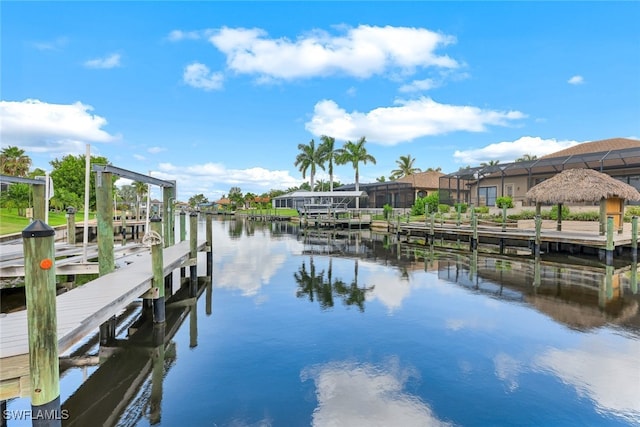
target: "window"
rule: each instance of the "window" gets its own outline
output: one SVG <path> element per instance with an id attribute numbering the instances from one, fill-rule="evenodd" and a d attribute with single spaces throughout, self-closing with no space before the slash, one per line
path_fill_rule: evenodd
<path id="1" fill-rule="evenodd" d="M 497 194 L 497 186 L 491 186 L 489 187 L 479 187 L 479 205 L 495 206 L 496 202 Z"/>
<path id="2" fill-rule="evenodd" d="M 511 184 L 505 184 L 504 191 L 504 196 L 507 196 L 513 198 L 514 196 L 514 184 L 510 183 Z"/>

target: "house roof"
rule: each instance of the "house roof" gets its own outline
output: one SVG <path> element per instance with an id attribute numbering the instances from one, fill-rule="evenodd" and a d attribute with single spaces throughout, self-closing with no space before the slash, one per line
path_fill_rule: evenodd
<path id="1" fill-rule="evenodd" d="M 396 182 L 403 182 L 412 184 L 416 188 L 435 189 L 439 189 L 439 178 L 445 174 L 435 171 L 427 171 L 425 172 L 415 173 L 396 180 Z"/>
<path id="2" fill-rule="evenodd" d="M 541 157 L 543 159 L 587 154 L 632 148 L 640 148 L 640 140 L 625 138 L 612 138 L 610 139 L 600 140 L 582 143 L 573 146 Z"/>

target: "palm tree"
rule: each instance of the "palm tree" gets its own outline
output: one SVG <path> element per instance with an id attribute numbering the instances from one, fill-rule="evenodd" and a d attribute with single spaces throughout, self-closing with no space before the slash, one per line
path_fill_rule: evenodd
<path id="1" fill-rule="evenodd" d="M 414 167 L 415 158 L 412 158 L 410 154 L 406 156 L 400 156 L 399 160 L 396 160 L 396 164 L 398 165 L 398 169 L 392 170 L 391 175 L 391 180 L 396 180 L 412 174 L 421 172 L 421 169 Z"/>
<path id="2" fill-rule="evenodd" d="M 297 156 L 294 165 L 299 167 L 299 169 L 302 173 L 303 180 L 306 176 L 306 171 L 310 168 L 310 185 L 311 191 L 313 191 L 314 185 L 314 179 L 316 172 L 316 167 L 319 167 L 324 170 L 323 160 L 323 153 L 321 149 L 315 147 L 315 142 L 312 138 L 308 145 L 302 144 L 298 144 L 298 148 L 300 152 Z"/>
<path id="3" fill-rule="evenodd" d="M 1 150 L 0 155 L 0 170 L 2 174 L 4 174 L 19 177 L 26 177 L 31 166 L 32 162 L 29 156 L 25 155 L 25 151 L 15 146 L 9 146 Z"/>
<path id="4" fill-rule="evenodd" d="M 438 167 L 434 168 L 432 167 L 428 167 L 430 168 L 427 168 L 426 172 L 440 172 L 442 171 L 442 167 Z"/>
<path id="5" fill-rule="evenodd" d="M 148 186 L 145 182 L 134 181 L 132 184 L 135 190 L 136 197 L 135 214 L 137 219 L 141 219 L 140 210 L 140 206 L 144 198 L 148 192 Z"/>
<path id="6" fill-rule="evenodd" d="M 500 160 L 491 160 L 488 162 L 482 162 L 480 165 L 484 167 L 489 166 L 494 166 L 499 164 Z"/>
<path id="7" fill-rule="evenodd" d="M 374 164 L 376 164 L 376 159 L 368 153 L 365 147 L 366 140 L 363 135 L 357 142 L 347 141 L 342 148 L 336 150 L 336 164 L 342 164 L 351 163 L 355 171 L 355 191 L 359 191 L 359 163 L 361 162 L 365 164 L 369 161 Z M 356 198 L 356 209 L 359 209 L 359 198 Z"/>
<path id="8" fill-rule="evenodd" d="M 537 159 L 537 155 L 533 155 L 526 153 L 528 154 L 525 154 L 521 157 L 515 160 L 515 162 L 521 162 L 535 160 Z"/>
<path id="9" fill-rule="evenodd" d="M 377 182 L 386 182 L 386 177 L 383 175 L 377 178 L 376 179 Z"/>
<path id="10" fill-rule="evenodd" d="M 328 171 L 330 178 L 330 191 L 333 191 L 334 186 L 333 177 L 333 167 L 335 162 L 336 156 L 335 142 L 335 138 L 324 135 L 320 138 L 322 142 L 319 148 L 321 150 L 322 164 L 327 163 L 328 167 Z"/>

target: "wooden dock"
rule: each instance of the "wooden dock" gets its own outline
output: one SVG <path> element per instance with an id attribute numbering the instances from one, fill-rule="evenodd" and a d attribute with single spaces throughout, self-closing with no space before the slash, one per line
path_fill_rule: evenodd
<path id="1" fill-rule="evenodd" d="M 58 349 L 61 355 L 87 335 L 150 289 L 153 276 L 150 252 L 138 254 L 135 261 L 86 284 L 58 296 L 56 300 Z M 29 354 L 27 324 L 27 311 L 22 311 L 0 315 L 0 400 L 18 396 L 28 396 L 30 392 L 29 377 Z M 164 265 L 163 272 L 167 275 L 177 269 L 190 264 L 190 241 L 184 241 L 164 249 L 163 256 Z M 197 241 L 197 250 L 201 251 L 207 248 L 206 241 Z"/>
<path id="2" fill-rule="evenodd" d="M 480 225 L 474 229 L 469 223 L 462 223 L 458 225 L 454 223 L 401 222 L 395 224 L 389 223 L 389 230 L 408 241 L 420 239 L 425 243 L 436 240 L 470 244 L 475 235 L 478 245 L 488 245 L 502 249 L 509 248 L 532 250 L 536 239 L 536 229 L 505 227 L 499 224 L 494 226 Z M 584 230 L 558 231 L 554 229 L 542 228 L 539 234 L 539 244 L 542 252 L 567 252 L 573 254 L 589 253 L 601 256 L 611 245 L 606 235 L 601 235 L 596 231 Z M 631 228 L 629 225 L 622 233 L 613 233 L 612 240 L 613 249 L 619 256 L 626 249 L 631 250 L 634 245 Z"/>

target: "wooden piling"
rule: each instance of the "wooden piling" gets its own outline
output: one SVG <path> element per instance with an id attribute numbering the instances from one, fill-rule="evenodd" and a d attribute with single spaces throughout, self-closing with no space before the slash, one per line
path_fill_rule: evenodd
<path id="1" fill-rule="evenodd" d="M 61 414 L 59 376 L 56 304 L 55 247 L 55 231 L 41 220 L 37 219 L 22 231 L 25 266 L 25 289 L 26 295 L 31 393 L 32 423 L 33 427 L 46 426 L 61 426 Z M 45 416 L 38 417 L 41 413 Z"/>
<path id="2" fill-rule="evenodd" d="M 42 185 L 32 185 L 33 199 L 33 220 L 40 220 L 45 221 L 45 187 L 44 180 Z"/>
<path id="3" fill-rule="evenodd" d="M 213 255 L 212 248 L 213 244 L 212 239 L 213 239 L 212 218 L 212 214 L 208 211 L 205 216 L 206 220 L 206 240 L 207 244 L 206 255 L 206 273 L 207 277 L 211 277 L 212 273 L 213 261 Z"/>
<path id="4" fill-rule="evenodd" d="M 126 216 L 126 212 L 121 211 L 121 234 L 122 238 L 121 245 L 124 246 L 126 245 L 127 232 L 126 231 L 127 227 Z"/>
<path id="5" fill-rule="evenodd" d="M 186 240 L 186 214 L 184 210 L 182 210 L 179 215 L 180 221 L 180 233 L 179 237 L 181 243 L 182 242 Z M 181 267 L 180 270 L 180 277 L 185 279 L 186 275 L 185 267 Z"/>
<path id="6" fill-rule="evenodd" d="M 613 264 L 613 259 L 614 241 L 613 237 L 614 225 L 614 220 L 612 216 L 608 216 L 607 219 L 606 238 L 605 261 L 606 265 L 608 266 Z"/>
<path id="7" fill-rule="evenodd" d="M 99 275 L 102 276 L 115 270 L 114 244 L 113 211 L 113 197 L 112 174 L 109 172 L 98 171 L 96 179 L 97 230 L 98 248 Z"/>
<path id="8" fill-rule="evenodd" d="M 192 297 L 196 296 L 197 290 L 197 239 L 198 233 L 197 226 L 198 214 L 195 212 L 190 212 L 190 228 L 189 232 L 190 236 L 190 279 L 189 296 Z"/>
<path id="9" fill-rule="evenodd" d="M 536 215 L 535 218 L 535 230 L 534 251 L 533 250 L 535 258 L 540 256 L 541 241 L 541 237 L 542 219 L 540 215 Z"/>
<path id="10" fill-rule="evenodd" d="M 161 238 L 157 238 L 153 240 L 151 248 L 152 269 L 153 277 L 151 291 L 151 295 L 153 302 L 153 319 L 154 323 L 161 323 L 165 322 L 165 286 L 163 268 L 164 270 L 163 249 L 163 243 Z M 159 216 L 154 215 L 150 220 L 151 233 L 156 236 L 162 236 L 162 231 L 163 227 L 162 220 Z"/>
<path id="11" fill-rule="evenodd" d="M 630 285 L 632 292 L 634 295 L 638 293 L 638 277 L 637 272 L 638 266 L 637 261 L 634 260 L 631 265 L 630 278 Z"/>
<path id="12" fill-rule="evenodd" d="M 472 236 L 470 244 L 470 250 L 474 251 L 477 250 L 478 245 L 478 241 L 477 216 L 474 209 L 473 211 L 472 209 L 471 216 Z"/>
<path id="13" fill-rule="evenodd" d="M 503 206 L 502 211 L 502 231 L 505 232 L 506 232 L 507 217 L 507 207 L 505 206 Z"/>
<path id="14" fill-rule="evenodd" d="M 75 209 L 71 207 L 67 209 L 67 243 L 70 245 L 76 245 L 76 234 L 75 213 Z"/>
<path id="15" fill-rule="evenodd" d="M 431 213 L 430 218 L 430 230 L 431 244 L 433 244 L 435 239 L 435 213 Z"/>
<path id="16" fill-rule="evenodd" d="M 637 261 L 638 235 L 638 217 L 634 215 L 631 219 L 631 253 L 632 259 L 635 263 Z"/>

